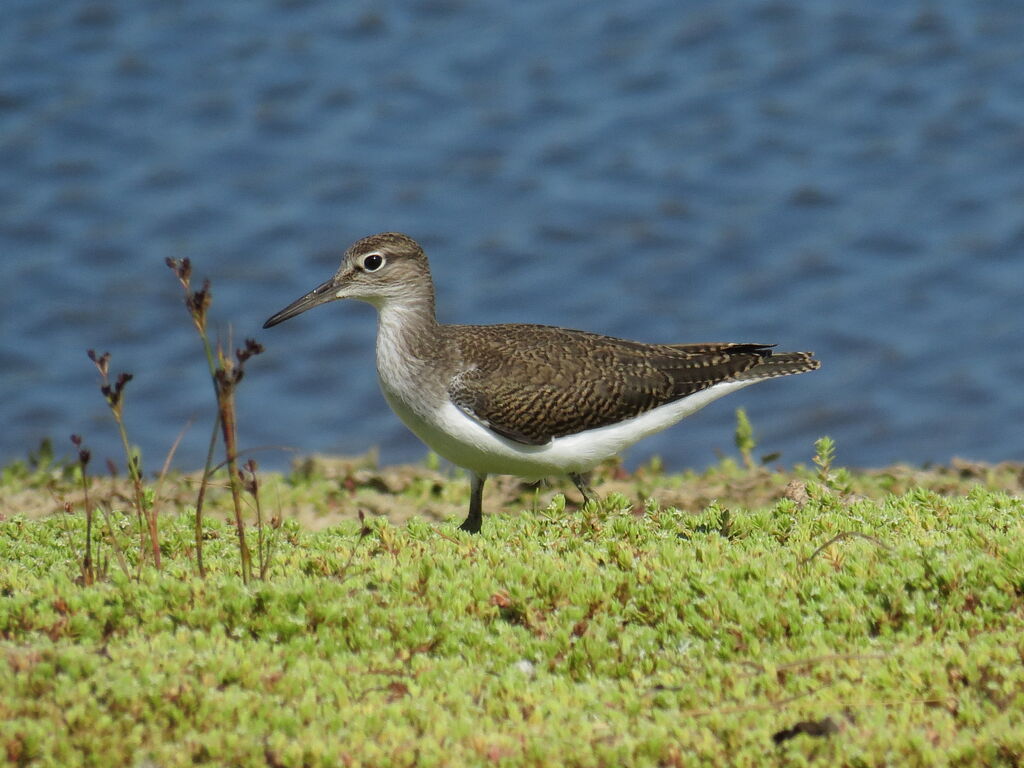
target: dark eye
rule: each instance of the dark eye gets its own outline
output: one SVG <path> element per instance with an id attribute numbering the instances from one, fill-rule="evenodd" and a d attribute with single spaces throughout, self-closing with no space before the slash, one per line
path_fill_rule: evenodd
<path id="1" fill-rule="evenodd" d="M 384 263 L 384 257 L 376 253 L 371 253 L 365 257 L 362 263 L 363 266 L 367 271 L 372 272 L 378 270 Z"/>

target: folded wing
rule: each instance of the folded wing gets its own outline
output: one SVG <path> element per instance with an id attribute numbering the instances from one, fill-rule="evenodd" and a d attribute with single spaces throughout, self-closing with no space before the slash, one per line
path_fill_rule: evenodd
<path id="1" fill-rule="evenodd" d="M 760 344 L 718 343 L 676 345 L 652 345 L 545 326 L 507 325 L 503 326 L 447 326 L 460 356 L 461 371 L 448 390 L 451 401 L 467 414 L 500 435 L 523 444 L 543 445 L 556 438 L 616 423 L 725 381 L 780 376 L 818 367 L 809 353 L 789 353 L 773 356 L 769 346 Z M 779 366 L 771 365 L 776 358 L 782 360 Z"/>

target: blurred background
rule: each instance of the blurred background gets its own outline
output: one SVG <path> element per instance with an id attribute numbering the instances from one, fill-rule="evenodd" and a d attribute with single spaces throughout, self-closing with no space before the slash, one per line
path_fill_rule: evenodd
<path id="1" fill-rule="evenodd" d="M 632 449 L 629 465 L 660 454 L 669 470 L 705 466 L 733 448 L 734 408 L 746 407 L 764 453 L 780 451 L 783 464 L 809 461 L 816 437 L 831 434 L 843 465 L 876 466 L 896 461 L 1024 460 L 1024 12 L 1018 0 L 904 2 L 690 1 L 507 3 L 496 0 L 203 2 L 199 0 L 6 0 L 0 37 L 0 464 L 23 457 L 45 437 L 70 456 L 69 434 L 81 433 L 97 458 L 124 459 L 86 349 L 112 352 L 112 371 L 132 371 L 124 418 L 151 471 L 191 419 L 175 463 L 182 470 L 201 467 L 214 411 L 206 364 L 165 258 L 190 257 L 197 277 L 213 281 L 212 323 L 224 339 L 257 338 L 267 351 L 251 362 L 239 390 L 240 440 L 265 467 L 285 467 L 295 452 L 360 453 L 379 445 L 382 463 L 422 459 L 426 451 L 392 414 L 378 391 L 373 362 L 375 312 L 356 302 L 331 304 L 264 332 L 263 320 L 331 275 L 348 243 L 373 231 L 402 230 L 421 241 L 431 256 L 443 322 L 537 322 L 657 342 L 738 340 L 814 350 L 824 363 L 820 372 L 745 389 Z"/>

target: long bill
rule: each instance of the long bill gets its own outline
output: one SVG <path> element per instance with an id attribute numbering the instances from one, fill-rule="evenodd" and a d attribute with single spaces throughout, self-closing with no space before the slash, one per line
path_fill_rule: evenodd
<path id="1" fill-rule="evenodd" d="M 334 300 L 336 297 L 333 292 L 336 283 L 333 278 L 318 286 L 310 292 L 303 296 L 272 316 L 264 323 L 263 328 L 269 328 L 306 311 L 320 304 Z"/>

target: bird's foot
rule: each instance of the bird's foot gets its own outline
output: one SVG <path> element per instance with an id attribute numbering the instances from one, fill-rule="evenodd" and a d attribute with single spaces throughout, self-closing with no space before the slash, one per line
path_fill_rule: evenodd
<path id="1" fill-rule="evenodd" d="M 480 533 L 482 526 L 482 517 L 475 517 L 470 514 L 459 527 L 459 529 L 468 533 L 475 534 Z"/>
<path id="2" fill-rule="evenodd" d="M 596 504 L 600 502 L 600 497 L 592 488 L 582 474 L 576 473 L 570 473 L 569 477 L 580 492 L 583 497 L 583 507 L 592 502 Z"/>

